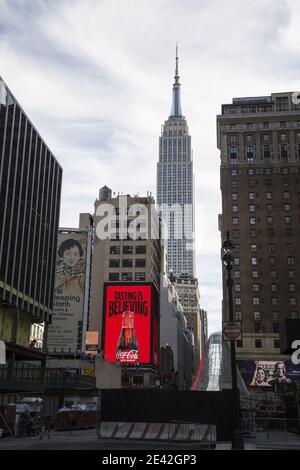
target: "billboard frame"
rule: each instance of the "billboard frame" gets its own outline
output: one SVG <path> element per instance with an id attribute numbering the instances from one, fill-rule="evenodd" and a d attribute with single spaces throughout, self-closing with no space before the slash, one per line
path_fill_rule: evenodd
<path id="1" fill-rule="evenodd" d="M 160 292 L 157 288 L 153 282 L 148 282 L 145 281 L 141 282 L 103 282 L 103 295 L 102 318 L 101 347 L 104 357 L 105 347 L 106 316 L 106 307 L 107 291 L 107 287 L 120 286 L 151 286 L 151 306 L 150 329 L 150 357 L 153 361 L 153 357 L 154 351 L 153 352 L 154 322 L 156 318 L 158 322 L 158 336 L 160 336 L 160 305 L 159 298 Z M 126 370 L 143 370 L 141 369 L 150 370 L 157 370 L 159 367 L 159 360 L 157 366 L 153 362 L 140 364 L 136 367 L 126 366 Z M 158 351 L 159 349 L 159 338 L 158 340 Z M 157 312 L 157 315 L 153 314 L 153 312 Z"/>

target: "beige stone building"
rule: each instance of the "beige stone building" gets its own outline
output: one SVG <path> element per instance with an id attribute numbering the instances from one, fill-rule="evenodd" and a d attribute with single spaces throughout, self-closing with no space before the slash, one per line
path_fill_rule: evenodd
<path id="1" fill-rule="evenodd" d="M 151 195 L 144 197 L 124 195 L 113 197 L 110 189 L 105 187 L 100 190 L 99 198 L 95 202 L 94 229 L 94 241 L 92 261 L 90 305 L 89 330 L 99 332 L 99 340 L 101 340 L 102 330 L 103 300 L 103 288 L 105 282 L 129 283 L 142 282 L 152 282 L 159 292 L 160 286 L 161 254 L 160 243 L 160 225 L 155 206 L 155 201 Z M 100 229 L 99 222 L 103 219 L 103 215 L 98 215 L 106 210 L 111 205 L 117 213 L 116 222 L 112 228 L 115 229 L 115 239 L 108 238 L 102 240 L 98 237 Z M 120 217 L 120 213 L 125 208 L 128 217 L 127 226 L 136 216 L 136 211 L 146 211 L 146 222 L 141 222 L 140 234 L 135 240 L 126 235 L 127 228 Z M 83 220 L 86 215 L 82 214 Z"/>
<path id="2" fill-rule="evenodd" d="M 243 98 L 233 99 L 233 103 L 222 105 L 222 114 L 217 117 L 218 147 L 221 153 L 221 171 L 222 215 L 219 222 L 223 241 L 226 237 L 226 232 L 230 230 L 230 236 L 234 243 L 234 314 L 236 319 L 242 321 L 243 333 L 243 341 L 237 344 L 238 359 L 276 359 L 280 357 L 279 333 L 280 322 L 287 318 L 300 318 L 300 186 L 300 107 L 294 99 L 292 93 L 275 93 L 266 97 Z M 228 308 L 226 291 L 224 283 L 223 319 L 228 319 Z"/>

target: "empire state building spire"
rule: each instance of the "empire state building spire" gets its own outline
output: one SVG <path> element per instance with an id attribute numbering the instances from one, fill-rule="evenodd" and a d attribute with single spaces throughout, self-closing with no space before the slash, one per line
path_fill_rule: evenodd
<path id="1" fill-rule="evenodd" d="M 176 49 L 176 58 L 175 77 L 175 81 L 173 85 L 173 89 L 172 108 L 170 117 L 182 117 L 181 104 L 181 95 L 180 97 L 181 91 L 181 86 L 179 82 L 178 60 L 178 44 L 177 42 Z"/>

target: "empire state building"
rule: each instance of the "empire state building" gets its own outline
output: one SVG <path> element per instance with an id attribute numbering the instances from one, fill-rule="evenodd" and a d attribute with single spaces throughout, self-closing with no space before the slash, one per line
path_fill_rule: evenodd
<path id="1" fill-rule="evenodd" d="M 181 104 L 181 85 L 179 81 L 178 58 L 178 51 L 176 47 L 176 64 L 173 90 L 171 114 L 162 127 L 162 131 L 159 140 L 159 161 L 157 165 L 157 201 L 162 218 L 168 230 L 168 261 L 169 271 L 176 277 L 183 276 L 195 277 L 194 244 L 194 188 L 193 159 L 191 145 L 191 138 L 186 120 L 182 113 Z"/>

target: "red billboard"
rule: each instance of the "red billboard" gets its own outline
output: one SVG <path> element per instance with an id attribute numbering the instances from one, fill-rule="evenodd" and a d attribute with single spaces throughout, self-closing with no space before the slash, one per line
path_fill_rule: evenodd
<path id="1" fill-rule="evenodd" d="M 104 300 L 103 344 L 104 348 L 104 359 L 113 363 L 118 363 L 125 366 L 134 366 L 150 364 L 158 366 L 159 329 L 158 322 L 159 316 L 156 292 L 152 284 L 106 284 L 104 287 L 105 291 Z"/>

